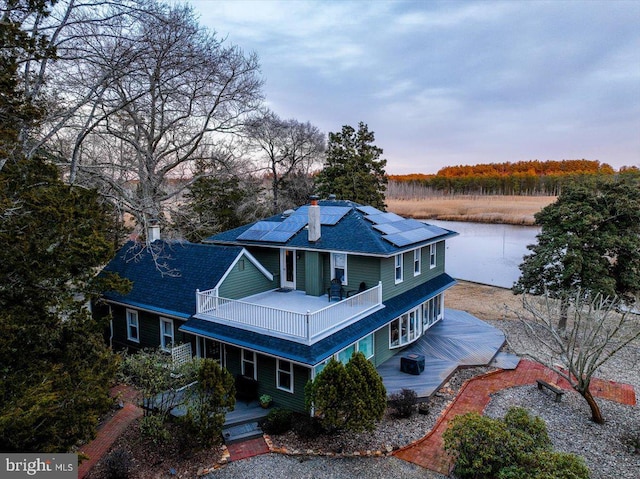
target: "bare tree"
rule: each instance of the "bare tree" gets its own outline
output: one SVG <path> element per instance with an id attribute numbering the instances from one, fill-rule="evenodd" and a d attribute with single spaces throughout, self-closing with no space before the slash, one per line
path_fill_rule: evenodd
<path id="1" fill-rule="evenodd" d="M 48 16 L 33 16 L 24 20 L 33 34 L 45 32 L 58 53 L 55 61 L 25 59 L 23 75 L 28 96 L 46 101 L 48 114 L 38 129 L 25 127 L 23 133 L 25 152 L 29 155 L 43 147 L 66 168 L 69 182 L 95 187 L 121 211 L 131 214 L 144 231 L 150 219 L 165 219 L 179 202 L 183 191 L 200 176 L 192 174 L 194 161 L 209 162 L 211 170 L 200 170 L 200 175 L 213 175 L 219 165 L 235 156 L 229 133 L 238 132 L 248 114 L 256 109 L 262 99 L 258 60 L 255 54 L 248 54 L 198 25 L 190 6 L 168 6 L 153 0 L 60 0 Z"/>
<path id="2" fill-rule="evenodd" d="M 287 198 L 281 199 L 283 192 L 287 196 L 287 190 L 295 190 L 313 188 L 312 182 L 307 181 L 314 165 L 320 165 L 325 148 L 324 136 L 319 129 L 308 122 L 303 123 L 294 119 L 284 120 L 270 110 L 266 110 L 259 116 L 254 118 L 247 125 L 245 131 L 250 145 L 257 154 L 256 162 L 259 170 L 266 171 L 271 183 L 273 213 L 277 214 L 283 206 L 294 206 L 297 202 L 291 205 L 287 204 Z M 305 199 L 309 195 L 305 193 Z"/>
<path id="3" fill-rule="evenodd" d="M 522 342 L 515 343 L 515 338 L 509 338 L 509 343 L 516 352 L 546 366 L 568 381 L 571 385 L 586 401 L 590 408 L 593 421 L 599 424 L 605 423 L 599 407 L 590 390 L 591 380 L 599 369 L 625 348 L 630 348 L 636 363 L 639 350 L 640 322 L 628 307 L 622 307 L 617 298 L 609 298 L 599 295 L 592 297 L 580 290 L 565 301 L 550 298 L 549 294 L 536 297 L 523 295 L 523 312 L 515 311 L 524 328 L 526 335 L 534 342 L 535 348 L 526 348 Z M 568 309 L 568 320 L 566 329 L 560 329 L 557 324 L 559 318 L 564 312 L 566 303 L 570 305 Z"/>

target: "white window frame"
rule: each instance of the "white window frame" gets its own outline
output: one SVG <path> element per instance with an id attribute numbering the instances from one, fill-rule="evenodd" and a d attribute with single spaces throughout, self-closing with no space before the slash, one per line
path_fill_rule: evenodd
<path id="1" fill-rule="evenodd" d="M 257 380 L 257 369 L 256 352 L 248 350 L 243 348 L 241 351 L 241 372 L 243 376 L 246 376 L 246 369 L 245 364 L 251 364 L 253 367 L 253 375 L 248 377 L 252 377 L 252 379 Z M 251 355 L 251 358 L 247 358 L 247 353 Z"/>
<path id="2" fill-rule="evenodd" d="M 395 284 L 402 283 L 404 279 L 403 266 L 403 252 L 394 256 L 394 274 Z"/>
<path id="3" fill-rule="evenodd" d="M 417 307 L 407 311 L 393 320 L 388 324 L 389 336 L 389 348 L 392 349 L 398 348 L 414 342 L 421 337 L 423 327 L 420 312 L 423 306 L 421 305 Z M 394 323 L 398 324 L 397 325 L 398 336 L 397 341 L 393 341 L 392 332 Z"/>
<path id="4" fill-rule="evenodd" d="M 436 268 L 437 264 L 437 244 L 433 243 L 429 245 L 430 247 L 430 252 L 429 250 L 430 258 L 430 269 Z"/>
<path id="5" fill-rule="evenodd" d="M 160 317 L 160 343 L 161 349 L 166 350 L 164 351 L 169 351 L 171 347 L 175 344 L 175 336 L 174 323 L 172 319 Z M 164 325 L 169 323 L 171 330 L 170 328 L 171 333 L 170 335 L 165 333 Z M 171 341 L 167 344 L 166 338 L 170 336 Z"/>
<path id="6" fill-rule="evenodd" d="M 293 362 L 289 361 L 277 359 L 276 370 L 276 385 L 277 389 L 291 393 L 295 392 L 294 391 L 294 381 Z M 289 388 L 282 386 L 280 379 L 281 379 L 281 373 L 289 376 Z M 283 368 L 281 363 L 288 363 L 288 369 Z"/>
<path id="7" fill-rule="evenodd" d="M 127 338 L 128 340 L 136 343 L 140 343 L 140 339 L 139 316 L 138 311 L 130 309 L 126 309 L 126 316 Z M 132 327 L 135 328 L 135 336 L 131 334 Z"/>
<path id="8" fill-rule="evenodd" d="M 348 285 L 347 267 L 348 261 L 348 256 L 346 253 L 338 252 L 332 252 L 330 256 L 331 280 L 335 279 L 334 276 L 335 270 L 338 262 L 336 261 L 337 257 L 344 257 L 344 262 L 343 267 L 339 268 L 344 272 L 341 279 L 341 285 Z"/>
<path id="9" fill-rule="evenodd" d="M 419 249 L 414 250 L 414 264 L 413 268 L 414 276 L 417 276 L 421 274 L 421 262 L 422 248 L 417 248 Z"/>

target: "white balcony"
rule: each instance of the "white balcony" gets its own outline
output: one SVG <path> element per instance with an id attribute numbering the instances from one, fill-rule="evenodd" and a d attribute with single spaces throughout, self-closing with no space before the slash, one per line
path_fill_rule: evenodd
<path id="1" fill-rule="evenodd" d="M 318 297 L 306 295 L 303 291 L 281 292 L 277 290 L 268 291 L 239 300 L 233 300 L 217 296 L 217 290 L 196 291 L 196 314 L 197 318 L 265 334 L 306 344 L 312 344 L 354 323 L 365 316 L 384 307 L 382 303 L 382 286 L 380 282 L 377 286 L 338 302 L 329 303 L 326 295 Z"/>

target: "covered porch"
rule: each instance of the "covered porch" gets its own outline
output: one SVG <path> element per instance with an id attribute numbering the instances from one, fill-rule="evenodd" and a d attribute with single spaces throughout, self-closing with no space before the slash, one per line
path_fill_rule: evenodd
<path id="1" fill-rule="evenodd" d="M 376 368 L 381 375 L 388 394 L 393 394 L 404 388 L 414 390 L 420 398 L 426 398 L 435 393 L 459 367 L 481 366 L 490 365 L 505 342 L 504 333 L 464 311 L 445 309 L 444 319 L 435 324 L 419 339 Z M 401 372 L 401 359 L 411 355 L 424 355 L 424 371 L 417 375 Z M 515 367 L 519 361 L 517 357 L 506 358 L 500 366 L 506 368 Z"/>

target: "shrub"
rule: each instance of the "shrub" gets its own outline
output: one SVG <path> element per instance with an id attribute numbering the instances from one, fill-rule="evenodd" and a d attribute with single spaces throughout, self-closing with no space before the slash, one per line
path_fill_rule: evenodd
<path id="1" fill-rule="evenodd" d="M 115 449 L 106 456 L 104 463 L 104 474 L 106 479 L 127 479 L 130 477 L 133 464 L 132 458 L 129 452 L 122 449 Z"/>
<path id="2" fill-rule="evenodd" d="M 155 415 L 145 415 L 140 421 L 140 433 L 143 438 L 151 440 L 155 444 L 157 445 L 168 441 L 171 437 L 169 432 L 165 426 L 163 416 L 153 414 Z"/>
<path id="3" fill-rule="evenodd" d="M 269 434 L 282 434 L 290 430 L 292 425 L 292 419 L 293 415 L 291 411 L 283 408 L 273 408 L 266 417 L 261 426 L 264 431 Z"/>
<path id="4" fill-rule="evenodd" d="M 411 416 L 415 408 L 417 401 L 417 396 L 416 392 L 410 389 L 402 389 L 400 392 L 389 395 L 388 405 L 394 410 L 394 416 L 402 418 L 407 418 Z"/>
<path id="5" fill-rule="evenodd" d="M 305 389 L 305 399 L 308 410 L 313 408 L 323 428 L 330 431 L 340 429 L 354 431 L 371 430 L 375 428 L 375 423 L 382 418 L 386 409 L 386 392 L 380 376 L 371 362 L 367 360 L 361 352 L 353 353 L 350 361 L 346 366 L 332 358 L 325 367 L 316 377 L 313 381 L 308 383 Z"/>
<path id="6" fill-rule="evenodd" d="M 293 423 L 293 430 L 300 439 L 313 439 L 318 437 L 325 432 L 318 418 L 309 416 L 308 414 L 300 414 L 295 416 L 295 420 Z"/>
<path id="7" fill-rule="evenodd" d="M 194 433 L 202 446 L 208 447 L 221 438 L 222 428 L 224 424 L 226 411 L 235 407 L 235 388 L 233 376 L 225 369 L 221 368 L 218 362 L 212 359 L 202 359 L 197 372 L 198 383 L 189 391 L 187 413 L 184 420 L 187 425 Z"/>
<path id="8" fill-rule="evenodd" d="M 481 416 L 475 412 L 456 417 L 444 434 L 445 450 L 456 457 L 454 472 L 457 478 L 487 479 L 491 478 L 506 479 L 587 479 L 590 473 L 581 457 L 570 454 L 551 452 L 551 444 L 544 421 L 536 417 L 531 417 L 524 408 L 511 408 L 503 419 L 493 419 Z"/>

